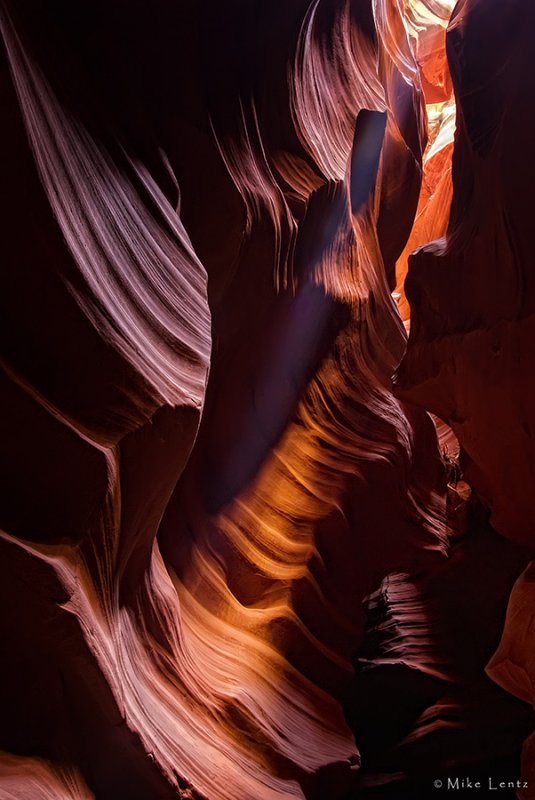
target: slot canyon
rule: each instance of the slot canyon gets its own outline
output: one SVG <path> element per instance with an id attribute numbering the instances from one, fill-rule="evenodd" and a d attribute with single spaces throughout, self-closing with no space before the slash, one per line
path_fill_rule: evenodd
<path id="1" fill-rule="evenodd" d="M 535 3 L 524 0 L 0 0 L 2 137 L 0 571 L 0 800 L 439 800 L 445 797 L 535 800 L 535 273 L 533 262 L 535 75 L 533 60 Z"/>

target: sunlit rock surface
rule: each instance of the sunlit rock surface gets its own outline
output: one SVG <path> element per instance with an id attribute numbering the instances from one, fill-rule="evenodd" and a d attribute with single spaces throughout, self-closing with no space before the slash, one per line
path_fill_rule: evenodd
<path id="1" fill-rule="evenodd" d="M 1 635 L 2 643 L 0 798 L 52 800 L 187 798 L 250 800 L 416 796 L 452 768 L 520 774 L 520 747 L 532 730 L 529 571 L 519 578 L 532 556 L 529 209 L 517 183 L 529 180 L 529 128 L 522 121 L 530 102 L 529 35 L 531 11 L 523 3 L 441 2 L 437 0 L 268 3 L 49 3 L 22 0 L 1 5 L 3 126 L 2 293 Z M 533 744 L 527 739 L 522 770 L 528 775 Z"/>
<path id="2" fill-rule="evenodd" d="M 465 475 L 490 509 L 494 527 L 514 540 L 533 543 L 533 512 L 529 487 L 533 484 L 532 441 L 533 391 L 531 372 L 533 336 L 531 332 L 533 295 L 530 248 L 531 232 L 531 208 L 521 187 L 528 185 L 535 164 L 526 149 L 530 134 L 525 115 L 535 96 L 535 83 L 528 65 L 528 30 L 533 18 L 531 7 L 523 3 L 511 3 L 494 15 L 495 3 L 461 2 L 456 6 L 448 34 L 448 48 L 457 103 L 457 129 L 453 159 L 453 204 L 445 236 L 421 248 L 413 257 L 406 288 L 413 319 L 407 354 L 401 367 L 399 381 L 403 393 L 450 422 L 462 446 Z"/>

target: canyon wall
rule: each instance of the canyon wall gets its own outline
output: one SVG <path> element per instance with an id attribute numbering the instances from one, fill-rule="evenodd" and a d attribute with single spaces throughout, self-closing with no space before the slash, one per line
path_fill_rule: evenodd
<path id="1" fill-rule="evenodd" d="M 491 761 L 514 773 L 522 743 L 533 728 L 530 649 L 531 429 L 529 222 L 529 35 L 532 13 L 524 3 L 462 0 L 456 6 L 436 0 L 299 0 L 283 7 L 269 2 L 79 3 L 5 0 L 1 5 L 3 137 L 2 401 L 1 536 L 2 643 L 0 798 L 260 800 L 402 796 L 454 767 L 484 769 Z M 523 776 L 532 770 L 527 740 Z"/>

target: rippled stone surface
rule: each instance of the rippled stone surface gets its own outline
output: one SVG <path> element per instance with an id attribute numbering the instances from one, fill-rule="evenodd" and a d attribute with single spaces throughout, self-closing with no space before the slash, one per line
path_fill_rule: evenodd
<path id="1" fill-rule="evenodd" d="M 1 633 L 2 643 L 0 798 L 41 800 L 193 798 L 212 800 L 383 797 L 427 787 L 450 766 L 483 768 L 489 758 L 510 769 L 531 726 L 529 572 L 519 577 L 532 557 L 529 206 L 518 181 L 529 183 L 530 9 L 513 1 L 502 14 L 495 2 L 433 0 L 269 3 L 54 3 L 5 0 L 1 8 L 3 129 L 2 293 Z M 484 672 L 499 642 L 513 585 L 502 645 Z"/>

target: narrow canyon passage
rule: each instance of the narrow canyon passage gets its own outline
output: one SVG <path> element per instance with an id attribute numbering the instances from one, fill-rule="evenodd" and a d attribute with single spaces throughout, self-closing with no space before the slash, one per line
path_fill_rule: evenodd
<path id="1" fill-rule="evenodd" d="M 477 796 L 535 798 L 533 425 L 535 398 L 531 236 L 532 124 L 535 77 L 530 62 L 535 10 L 527 0 L 333 0 L 185 2 L 1 0 L 2 206 L 0 548 L 2 552 L 0 800 L 380 800 Z"/>

